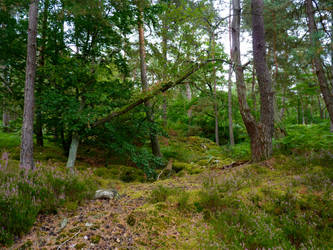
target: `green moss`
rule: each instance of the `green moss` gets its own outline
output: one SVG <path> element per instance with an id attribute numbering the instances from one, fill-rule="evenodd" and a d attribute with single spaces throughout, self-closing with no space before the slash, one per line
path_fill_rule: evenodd
<path id="1" fill-rule="evenodd" d="M 101 236 L 99 235 L 93 235 L 92 237 L 91 235 L 90 241 L 95 244 L 98 244 L 101 238 Z"/>
<path id="2" fill-rule="evenodd" d="M 127 221 L 126 219 L 128 225 L 133 226 L 135 225 L 136 221 L 135 215 L 132 213 L 127 217 Z"/>
<path id="3" fill-rule="evenodd" d="M 86 243 L 80 243 L 76 245 L 75 248 L 76 249 L 84 249 L 86 247 Z"/>
<path id="4" fill-rule="evenodd" d="M 69 201 L 65 202 L 64 206 L 66 210 L 72 212 L 76 210 L 77 210 L 78 206 L 78 202 L 76 201 Z"/>

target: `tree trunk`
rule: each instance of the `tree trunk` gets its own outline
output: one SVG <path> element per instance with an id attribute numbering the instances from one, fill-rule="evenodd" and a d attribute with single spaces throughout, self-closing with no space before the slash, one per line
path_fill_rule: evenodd
<path id="1" fill-rule="evenodd" d="M 42 86 L 44 78 L 44 68 L 43 71 L 39 77 L 38 80 L 38 84 L 36 87 L 36 96 L 38 100 L 37 99 L 36 112 L 36 135 L 37 145 L 41 146 L 42 147 L 44 146 L 43 133 L 43 125 L 41 107 L 41 100 Z M 45 64 L 45 58 L 46 40 L 47 24 L 48 20 L 48 16 L 49 0 L 45 0 L 44 3 L 43 17 L 42 26 L 42 45 L 40 51 L 40 66 L 43 68 Z"/>
<path id="2" fill-rule="evenodd" d="M 321 92 L 327 108 L 331 122 L 333 122 L 333 94 L 330 89 L 329 86 L 327 78 L 326 78 L 322 63 L 320 56 L 320 55 L 317 51 L 321 51 L 321 45 L 319 40 L 316 35 L 317 31 L 317 27 L 314 18 L 313 8 L 312 4 L 312 0 L 306 0 L 306 11 L 308 19 L 309 34 L 310 36 L 311 44 L 313 48 L 312 49 L 316 51 L 314 54 L 313 59 L 316 70 L 316 73 L 318 80 Z"/>
<path id="3" fill-rule="evenodd" d="M 37 29 L 38 7 L 38 0 L 31 0 L 29 7 L 29 22 L 27 48 L 26 71 L 26 76 L 24 96 L 24 109 L 22 131 L 21 147 L 20 156 L 20 166 L 29 169 L 34 169 L 33 150 L 33 128 L 34 106 L 34 85 L 36 70 L 36 46 Z"/>
<path id="4" fill-rule="evenodd" d="M 186 90 L 186 96 L 188 101 L 190 102 L 192 98 L 191 88 L 190 87 L 189 83 L 187 83 L 185 84 Z M 188 110 L 188 116 L 189 120 L 191 119 L 192 115 L 192 109 L 191 106 Z"/>
<path id="5" fill-rule="evenodd" d="M 168 62 L 167 53 L 167 33 L 166 35 L 167 29 L 165 20 L 161 21 L 163 22 L 162 43 L 163 56 L 165 61 L 166 66 Z M 164 128 L 168 127 L 167 126 L 167 97 L 165 93 L 163 96 L 162 112 L 163 124 Z M 167 81 L 167 79 L 166 72 L 163 72 L 163 80 L 166 81 Z"/>
<path id="6" fill-rule="evenodd" d="M 2 120 L 3 130 L 4 132 L 8 132 L 9 129 L 10 115 L 8 108 L 8 103 L 7 103 L 5 98 L 3 98 L 2 105 Z M 5 70 L 4 75 L 4 80 L 7 81 L 3 83 L 4 85 L 8 84 L 9 85 L 8 77 L 8 73 L 7 70 Z"/>
<path id="7" fill-rule="evenodd" d="M 320 113 L 320 119 L 323 120 L 324 118 L 324 113 L 322 107 L 321 106 L 320 95 L 321 94 L 317 95 L 318 104 L 318 108 Z"/>
<path id="8" fill-rule="evenodd" d="M 9 128 L 10 116 L 6 107 L 3 107 L 2 120 L 3 128 L 4 132 L 8 132 Z"/>
<path id="9" fill-rule="evenodd" d="M 254 66 L 253 64 L 252 75 L 252 89 L 251 94 L 253 105 L 253 112 L 256 118 L 257 112 L 257 100 L 255 87 L 256 81 L 256 79 Z"/>
<path id="10" fill-rule="evenodd" d="M 79 138 L 78 134 L 74 134 L 72 137 L 72 139 L 69 151 L 68 160 L 66 166 L 70 171 L 70 172 L 74 173 L 74 168 L 77 155 L 77 152 L 79 144 Z"/>
<path id="11" fill-rule="evenodd" d="M 228 79 L 228 111 L 229 129 L 229 135 L 230 145 L 233 146 L 234 146 L 235 142 L 234 141 L 233 124 L 232 111 L 232 75 L 233 71 L 231 63 L 229 66 Z M 232 2 L 230 2 L 229 13 L 229 38 L 230 52 L 230 56 L 232 59 L 231 33 L 232 33 L 231 26 L 231 18 Z"/>
<path id="12" fill-rule="evenodd" d="M 259 88 L 260 92 L 260 118 L 261 128 L 263 140 L 264 145 L 259 145 L 264 147 L 264 155 L 259 157 L 266 159 L 270 157 L 272 153 L 272 138 L 274 131 L 274 93 L 272 90 L 272 81 L 270 73 L 267 66 L 266 60 L 265 37 L 264 25 L 263 10 L 264 5 L 263 0 L 251 0 L 252 14 L 252 33 L 253 55 L 254 64 L 258 81 Z"/>
<path id="13" fill-rule="evenodd" d="M 146 57 L 144 41 L 144 30 L 143 23 L 142 10 L 140 5 L 142 0 L 138 0 L 139 15 L 138 20 L 139 43 L 140 56 L 141 78 L 143 91 L 146 92 L 148 91 L 148 84 L 146 70 L 146 66 L 145 57 Z M 157 135 L 156 135 L 152 129 L 150 131 L 150 138 L 152 149 L 152 153 L 156 156 L 161 157 L 160 147 L 159 144 Z M 146 101 L 145 103 L 146 111 L 147 120 L 153 124 L 153 118 L 152 109 L 151 105 L 149 101 Z"/>
<path id="14" fill-rule="evenodd" d="M 263 17 L 262 13 L 263 9 L 263 4 L 262 0 L 251 0 L 252 12 L 252 20 L 253 50 L 254 62 L 258 80 L 259 86 L 261 104 L 260 109 L 260 121 L 258 124 L 250 111 L 246 98 L 246 87 L 244 81 L 243 66 L 242 68 L 240 57 L 240 15 L 241 9 L 239 0 L 233 0 L 232 40 L 232 58 L 235 65 L 238 99 L 240 108 L 240 112 L 250 138 L 252 158 L 253 161 L 258 161 L 269 158 L 272 153 L 272 139 L 274 128 L 274 113 L 273 102 L 272 83 L 265 59 L 265 51 L 264 28 Z"/>
<path id="15" fill-rule="evenodd" d="M 213 69 L 213 80 L 214 84 L 213 95 L 214 108 L 215 124 L 215 141 L 216 145 L 219 145 L 219 135 L 218 116 L 218 109 L 217 96 L 216 89 L 217 85 L 216 78 L 216 68 L 214 64 Z M 212 48 L 212 58 L 214 61 L 215 57 L 215 36 L 214 31 L 212 31 L 211 38 Z"/>

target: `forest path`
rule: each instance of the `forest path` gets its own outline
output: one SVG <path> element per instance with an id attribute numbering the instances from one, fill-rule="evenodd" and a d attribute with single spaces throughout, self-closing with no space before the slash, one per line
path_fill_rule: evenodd
<path id="1" fill-rule="evenodd" d="M 206 230 L 208 226 L 204 221 L 200 213 L 180 212 L 173 200 L 167 204 L 161 202 L 153 205 L 149 200 L 152 190 L 161 185 L 170 188 L 170 190 L 182 190 L 188 192 L 200 192 L 203 182 L 212 172 L 205 171 L 200 174 L 181 177 L 176 177 L 159 181 L 152 183 L 135 183 L 125 184 L 118 190 L 122 198 L 111 200 L 89 200 L 79 207 L 73 212 L 61 212 L 55 215 L 41 215 L 30 232 L 17 242 L 11 249 L 23 249 L 27 248 L 38 249 L 134 249 L 169 248 L 176 249 L 180 247 L 185 248 L 192 245 L 197 246 L 201 240 L 202 232 L 194 235 L 194 231 L 203 230 L 208 233 Z M 67 224 L 62 230 L 62 224 Z"/>

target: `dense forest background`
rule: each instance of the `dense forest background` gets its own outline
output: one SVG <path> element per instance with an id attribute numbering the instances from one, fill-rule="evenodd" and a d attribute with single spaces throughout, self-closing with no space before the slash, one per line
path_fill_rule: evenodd
<path id="1" fill-rule="evenodd" d="M 258 177 L 269 178 L 305 174 L 307 182 L 299 182 L 295 187 L 310 185 L 314 191 L 299 203 L 292 204 L 288 211 L 282 212 L 283 202 L 293 200 L 290 189 L 273 195 L 266 190 L 261 194 L 280 199 L 275 207 L 263 210 L 282 220 L 272 223 L 279 229 L 283 223 L 293 223 L 294 227 L 282 228 L 284 236 L 276 234 L 271 241 L 266 241 L 263 226 L 261 235 L 251 234 L 254 238 L 250 240 L 231 230 L 233 225 L 244 225 L 249 228 L 253 227 L 253 221 L 242 221 L 243 210 L 238 207 L 238 221 L 227 221 L 232 210 L 220 213 L 225 207 L 234 205 L 231 198 L 221 194 L 221 188 L 229 185 L 231 193 L 246 187 L 241 185 L 212 182 L 201 191 L 200 201 L 193 200 L 185 193 L 161 186 L 153 190 L 152 199 L 163 203 L 174 191 L 187 212 L 195 210 L 203 215 L 217 233 L 217 249 L 222 246 L 227 247 L 323 247 L 325 242 L 332 245 L 332 217 L 333 107 L 333 2 L 321 0 L 288 1 L 238 0 L 227 1 L 203 0 L 39 0 L 1 0 L 0 8 L 0 103 L 2 118 L 2 131 L 0 135 L 1 164 L 0 219 L 0 244 L 9 245 L 18 241 L 18 236 L 28 232 L 39 214 L 48 214 L 64 207 L 74 210 L 98 187 L 109 188 L 113 179 L 120 180 L 124 183 L 136 181 L 146 183 L 173 178 L 204 173 L 208 169 L 236 168 L 245 164 L 249 165 L 250 185 L 257 185 Z M 306 210 L 315 216 L 317 225 L 307 227 L 295 218 Z M 264 198 L 257 193 L 248 199 L 261 209 L 260 200 Z M 280 173 L 269 177 L 262 166 L 272 169 L 277 165 Z M 242 182 L 246 179 L 243 173 L 238 175 Z M 27 210 L 12 210 L 18 205 Z M 126 190 L 133 186 L 120 186 Z M 223 231 L 221 224 L 230 231 Z M 248 217 L 255 218 L 255 212 Z"/>

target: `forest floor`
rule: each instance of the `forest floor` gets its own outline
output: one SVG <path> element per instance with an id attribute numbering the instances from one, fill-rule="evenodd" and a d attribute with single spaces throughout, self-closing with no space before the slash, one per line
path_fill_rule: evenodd
<path id="1" fill-rule="evenodd" d="M 317 155 L 293 156 L 279 154 L 267 161 L 259 163 L 247 163 L 238 157 L 233 160 L 230 154 L 207 139 L 196 137 L 173 137 L 162 140 L 162 153 L 169 159 L 173 159 L 173 171 L 162 175 L 160 180 L 153 182 L 142 182 L 142 171 L 132 167 L 119 165 L 99 165 L 93 168 L 83 156 L 87 151 L 83 150 L 76 168 L 83 173 L 89 173 L 101 189 L 116 189 L 120 195 L 119 199 L 103 200 L 88 200 L 81 204 L 68 204 L 53 215 L 40 215 L 30 232 L 17 241 L 10 249 L 188 249 L 245 249 L 270 248 L 295 249 L 299 248 L 328 249 L 333 248 L 333 185 L 332 156 Z M 52 159 L 53 154 L 50 148 L 41 154 L 45 161 L 50 155 L 49 164 L 63 166 L 58 159 Z M 238 155 L 242 155 L 244 148 L 238 147 Z M 90 159 L 91 163 L 99 161 Z M 236 162 L 241 164 L 230 165 Z"/>
<path id="2" fill-rule="evenodd" d="M 200 192 L 203 180 L 207 177 L 207 172 L 198 175 L 185 177 L 177 177 L 171 180 L 165 180 L 150 184 L 146 183 L 127 184 L 118 187 L 121 198 L 112 200 L 90 200 L 81 205 L 76 211 L 68 212 L 60 212 L 55 215 L 40 216 L 36 224 L 28 235 L 24 236 L 13 248 L 20 248 L 22 245 L 36 249 L 64 249 L 68 247 L 79 249 L 83 248 L 96 249 L 166 248 L 177 249 L 192 249 L 206 245 L 210 238 L 209 233 L 209 225 L 204 219 L 202 214 L 181 211 L 178 207 L 177 189 L 193 193 Z M 174 192 L 168 197 L 167 201 L 151 203 L 150 198 L 152 192 L 160 184 Z M 65 219 L 69 222 L 61 231 L 61 226 Z"/>
<path id="3" fill-rule="evenodd" d="M 218 148 L 209 140 L 197 137 L 187 139 L 173 139 L 170 146 L 164 147 L 164 154 L 179 157 L 181 161 L 176 160 L 173 164 L 174 169 L 169 179 L 167 174 L 157 181 L 144 183 L 140 182 L 127 183 L 119 180 L 119 174 L 116 170 L 123 167 L 119 165 L 94 169 L 93 174 L 100 187 L 106 189 L 111 188 L 117 190 L 121 196 L 117 199 L 89 200 L 77 207 L 65 209 L 54 215 L 40 215 L 31 232 L 23 237 L 11 247 L 15 249 L 19 248 L 48 249 L 64 249 L 68 248 L 81 249 L 121 249 L 154 248 L 189 249 L 207 246 L 211 240 L 211 226 L 205 220 L 202 213 L 198 213 L 187 206 L 197 199 L 206 181 L 214 175 L 219 175 L 224 170 L 218 169 L 207 171 L 205 164 L 218 165 L 231 163 L 231 159 L 225 159 L 219 158 Z M 86 169 L 87 165 L 78 163 L 80 171 L 91 171 Z M 212 154 L 206 154 L 207 149 Z"/>

